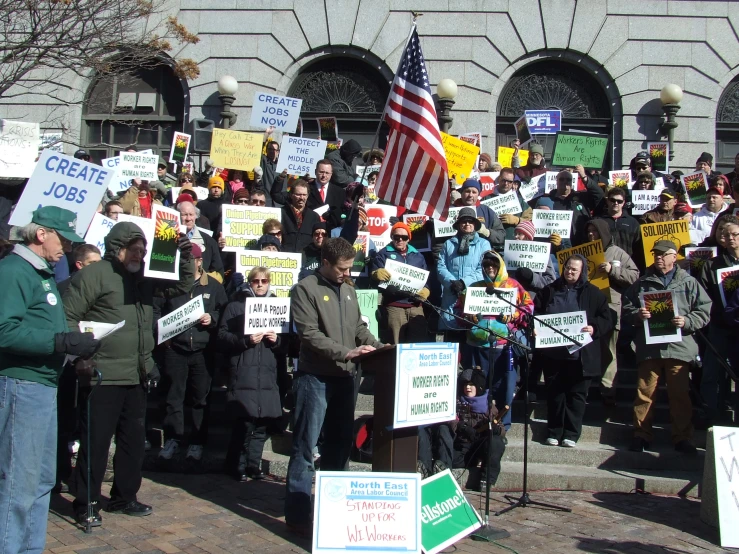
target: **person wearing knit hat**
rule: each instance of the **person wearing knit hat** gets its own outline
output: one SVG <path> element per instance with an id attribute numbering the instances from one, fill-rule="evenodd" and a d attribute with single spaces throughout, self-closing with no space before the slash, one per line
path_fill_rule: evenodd
<path id="1" fill-rule="evenodd" d="M 192 194 L 189 193 L 192 191 L 187 191 L 189 192 L 180 193 L 176 200 L 175 201 L 175 206 L 179 205 L 182 202 L 189 202 L 195 204 L 197 199 L 193 198 Z"/>
<path id="2" fill-rule="evenodd" d="M 219 175 L 215 175 L 209 179 L 208 188 L 211 189 L 215 187 L 220 189 L 221 194 L 225 191 L 225 183 L 223 179 Z"/>
<path id="3" fill-rule="evenodd" d="M 275 236 L 271 234 L 263 234 L 257 242 L 256 249 L 262 251 L 266 250 L 275 251 L 281 251 L 281 243 L 279 239 Z"/>
<path id="4" fill-rule="evenodd" d="M 468 207 L 473 210 L 477 218 L 481 224 L 476 230 L 478 234 L 488 240 L 491 246 L 496 247 L 501 247 L 505 239 L 505 230 L 501 221 L 497 215 L 489 206 L 480 204 L 479 201 L 481 189 L 481 185 L 479 181 L 475 179 L 466 179 L 459 189 L 461 196 L 454 204 L 457 207 Z"/>
<path id="5" fill-rule="evenodd" d="M 537 199 L 535 206 L 536 209 L 541 209 L 554 210 L 554 202 L 550 197 L 546 196 L 542 196 Z"/>
<path id="6" fill-rule="evenodd" d="M 299 281 L 319 268 L 321 264 L 321 249 L 324 242 L 328 235 L 326 222 L 321 221 L 313 225 L 312 230 L 312 242 L 303 249 L 302 254 L 302 259 L 303 263 L 298 278 Z"/>
<path id="7" fill-rule="evenodd" d="M 711 166 L 713 162 L 713 157 L 710 153 L 706 152 L 702 152 L 696 161 L 696 171 L 704 171 L 708 175 L 712 175 Z"/>
<path id="8" fill-rule="evenodd" d="M 399 221 L 391 226 L 390 234 L 391 238 L 397 229 L 401 229 L 405 230 L 408 235 L 410 242 L 412 239 L 412 233 L 410 228 L 405 222 Z"/>
<path id="9" fill-rule="evenodd" d="M 233 196 L 233 204 L 249 204 L 250 194 L 248 190 L 244 187 L 236 191 Z"/>
<path id="10" fill-rule="evenodd" d="M 482 173 L 482 172 L 486 172 L 491 170 L 492 160 L 490 154 L 486 153 L 482 153 L 479 158 L 478 167 L 478 171 Z"/>
<path id="11" fill-rule="evenodd" d="M 512 143 L 514 150 L 511 160 L 511 166 L 514 170 L 518 178 L 522 181 L 528 182 L 533 178 L 544 174 L 549 170 L 546 166 L 544 155 L 544 150 L 541 144 L 531 142 L 528 146 L 529 156 L 526 165 L 520 166 L 519 149 L 520 142 L 517 140 Z"/>
<path id="12" fill-rule="evenodd" d="M 557 278 L 554 268 L 554 255 L 550 253 L 546 269 L 542 272 L 534 272 L 532 281 L 534 291 L 538 291 L 550 284 L 554 282 Z M 514 239 L 518 241 L 535 241 L 535 228 L 533 222 L 529 220 L 521 220 L 514 230 Z"/>
<path id="13" fill-rule="evenodd" d="M 515 231 L 516 240 L 523 240 L 534 241 L 535 229 L 534 225 L 532 221 L 521 221 L 515 228 L 514 233 Z M 519 238 L 520 235 L 523 238 Z"/>

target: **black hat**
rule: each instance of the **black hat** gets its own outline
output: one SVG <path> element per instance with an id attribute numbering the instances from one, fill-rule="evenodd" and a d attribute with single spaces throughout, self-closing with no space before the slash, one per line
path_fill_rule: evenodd
<path id="1" fill-rule="evenodd" d="M 270 234 L 263 234 L 257 242 L 257 250 L 263 250 L 267 246 L 271 245 L 277 247 L 278 251 L 281 251 L 281 244 L 280 240 L 276 237 Z"/>
<path id="2" fill-rule="evenodd" d="M 706 152 L 702 152 L 698 159 L 696 160 L 696 164 L 701 163 L 706 163 L 710 165 L 713 163 L 713 157 L 710 153 Z"/>
<path id="3" fill-rule="evenodd" d="M 90 155 L 83 149 L 78 149 L 74 154 L 74 158 L 84 160 L 88 160 L 90 159 Z"/>
<path id="4" fill-rule="evenodd" d="M 477 396 L 484 394 L 486 388 L 485 377 L 481 371 L 472 369 L 464 369 L 460 375 L 459 374 L 458 383 L 461 389 L 468 383 L 473 384 L 477 390 Z"/>
<path id="5" fill-rule="evenodd" d="M 647 151 L 641 151 L 636 154 L 636 155 L 634 159 L 635 162 L 642 161 L 646 161 L 651 162 L 650 156 L 649 155 Z"/>
<path id="6" fill-rule="evenodd" d="M 455 230 L 459 230 L 459 224 L 462 220 L 469 219 L 473 220 L 475 225 L 475 231 L 478 231 L 481 227 L 481 222 L 477 219 L 477 215 L 475 209 L 470 207 L 465 207 L 460 210 L 458 214 L 457 220 L 454 222 L 453 227 Z"/>

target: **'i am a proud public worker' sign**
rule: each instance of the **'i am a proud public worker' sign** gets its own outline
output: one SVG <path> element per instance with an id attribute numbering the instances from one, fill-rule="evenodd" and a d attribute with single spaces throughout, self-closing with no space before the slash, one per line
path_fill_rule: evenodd
<path id="1" fill-rule="evenodd" d="M 262 297 L 247 297 L 245 300 L 245 325 L 244 334 L 248 335 L 262 333 L 272 331 L 276 333 L 285 333 L 289 332 L 290 304 L 290 298 Z"/>

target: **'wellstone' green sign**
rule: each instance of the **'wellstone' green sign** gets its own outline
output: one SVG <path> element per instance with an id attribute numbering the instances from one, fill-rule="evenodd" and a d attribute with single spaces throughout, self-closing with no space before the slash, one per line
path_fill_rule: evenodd
<path id="1" fill-rule="evenodd" d="M 607 155 L 609 136 L 571 132 L 559 132 L 557 134 L 551 162 L 551 166 L 573 168 L 578 165 L 582 165 L 585 169 L 602 169 Z"/>
<path id="2" fill-rule="evenodd" d="M 361 315 L 367 324 L 371 333 L 377 338 L 379 335 L 377 312 L 378 308 L 379 294 L 376 289 L 369 289 L 367 290 L 356 290 Z"/>

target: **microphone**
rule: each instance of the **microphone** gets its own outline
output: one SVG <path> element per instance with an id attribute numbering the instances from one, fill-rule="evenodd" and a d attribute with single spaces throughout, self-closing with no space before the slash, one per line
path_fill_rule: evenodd
<path id="1" fill-rule="evenodd" d="M 390 285 L 384 290 L 389 294 L 399 297 L 414 300 L 417 298 L 417 294 L 413 292 L 403 290 L 395 285 Z"/>
<path id="2" fill-rule="evenodd" d="M 493 285 L 487 285 L 485 291 L 487 295 L 489 295 L 498 297 L 500 294 Z"/>

